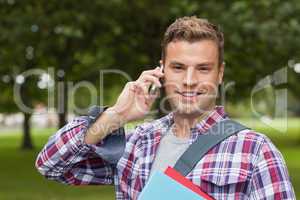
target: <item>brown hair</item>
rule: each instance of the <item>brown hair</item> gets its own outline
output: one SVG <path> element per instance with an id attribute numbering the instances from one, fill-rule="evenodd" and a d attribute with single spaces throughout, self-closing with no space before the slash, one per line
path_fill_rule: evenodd
<path id="1" fill-rule="evenodd" d="M 209 22 L 208 20 L 199 18 L 195 16 L 185 17 L 179 18 L 168 27 L 164 35 L 162 43 L 162 60 L 165 61 L 166 49 L 167 45 L 171 42 L 180 40 L 184 41 L 193 42 L 205 39 L 207 39 L 215 41 L 218 47 L 219 57 L 219 65 L 221 65 L 223 61 L 224 47 L 224 39 L 223 34 L 219 28 L 215 25 Z"/>

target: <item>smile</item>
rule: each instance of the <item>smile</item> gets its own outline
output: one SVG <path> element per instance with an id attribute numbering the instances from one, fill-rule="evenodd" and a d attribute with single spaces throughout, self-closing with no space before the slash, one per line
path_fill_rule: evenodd
<path id="1" fill-rule="evenodd" d="M 184 97 L 195 97 L 204 93 L 200 92 L 179 92 L 177 91 L 175 92 L 183 96 Z"/>

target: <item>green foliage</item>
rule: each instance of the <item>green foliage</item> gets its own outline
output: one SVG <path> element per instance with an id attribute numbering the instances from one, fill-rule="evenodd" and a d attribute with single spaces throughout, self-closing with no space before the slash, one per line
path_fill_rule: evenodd
<path id="1" fill-rule="evenodd" d="M 57 80 L 78 82 L 78 81 L 85 80 L 95 83 L 99 80 L 99 69 L 116 68 L 125 71 L 135 80 L 141 71 L 156 66 L 160 58 L 160 42 L 166 27 L 178 17 L 186 15 L 195 15 L 206 18 L 222 27 L 225 34 L 226 81 L 235 81 L 234 89 L 229 91 L 228 95 L 229 101 L 239 101 L 243 98 L 249 98 L 251 90 L 258 80 L 287 65 L 289 59 L 299 63 L 300 45 L 300 30 L 299 21 L 300 3 L 296 0 L 283 1 L 275 0 L 251 1 L 206 1 L 202 2 L 190 0 L 173 0 L 163 1 L 151 0 L 136 1 L 120 0 L 106 1 L 98 0 L 91 2 L 78 2 L 69 0 L 48 2 L 28 0 L 20 1 L 10 1 L 2 0 L 0 8 L 1 20 L 1 33 L 0 40 L 1 48 L 0 61 L 1 73 L 8 74 L 13 76 L 30 68 L 41 68 L 54 67 L 56 71 L 65 70 L 65 77 L 52 77 Z M 299 98 L 299 76 L 290 69 L 288 87 Z M 117 87 L 121 87 L 123 83 L 114 78 L 107 80 L 107 90 Z M 28 60 L 25 53 L 27 46 L 34 47 L 34 57 Z M 36 94 L 33 99 L 37 97 L 42 95 Z M 14 72 L 11 70 L 14 65 Z"/>

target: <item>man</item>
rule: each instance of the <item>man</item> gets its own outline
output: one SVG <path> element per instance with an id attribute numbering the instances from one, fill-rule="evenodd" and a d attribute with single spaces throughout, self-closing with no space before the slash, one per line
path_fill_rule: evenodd
<path id="1" fill-rule="evenodd" d="M 86 116 L 76 118 L 52 136 L 37 158 L 36 165 L 41 174 L 47 177 L 64 183 L 76 185 L 87 184 L 114 184 L 116 189 L 116 199 L 137 199 L 152 172 L 156 170 L 163 170 L 168 166 L 173 166 L 189 145 L 195 141 L 198 135 L 203 134 L 213 125 L 228 117 L 221 106 L 215 106 L 218 85 L 222 83 L 224 69 L 223 58 L 223 35 L 216 26 L 205 20 L 194 17 L 184 17 L 178 19 L 167 28 L 162 44 L 162 57 L 161 64 L 164 68 L 163 72 L 158 68 L 143 72 L 136 81 L 128 82 L 121 93 L 114 106 L 108 108 L 98 116 L 95 122 Z M 201 159 L 193 170 L 186 177 L 215 199 L 295 199 L 294 193 L 283 157 L 267 137 L 251 130 L 247 129 L 234 134 L 215 146 Z M 148 89 L 152 83 L 158 87 L 163 87 L 159 79 L 163 81 L 163 86 L 172 109 L 171 113 L 162 118 L 138 126 L 132 133 L 126 134 L 126 138 L 119 134 L 111 134 L 130 121 L 143 118 L 150 110 L 151 106 L 158 94 L 149 95 Z"/>

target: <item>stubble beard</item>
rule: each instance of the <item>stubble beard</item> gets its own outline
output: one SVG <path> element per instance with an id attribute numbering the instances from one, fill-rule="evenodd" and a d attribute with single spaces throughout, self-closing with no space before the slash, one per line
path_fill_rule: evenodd
<path id="1" fill-rule="evenodd" d="M 214 108 L 216 100 L 217 99 L 203 99 L 203 101 L 201 102 L 190 103 L 188 102 L 181 102 L 181 101 L 177 99 L 175 101 L 174 99 L 170 101 L 170 106 L 171 104 L 172 111 L 180 115 L 187 116 L 198 116 L 210 111 Z"/>

